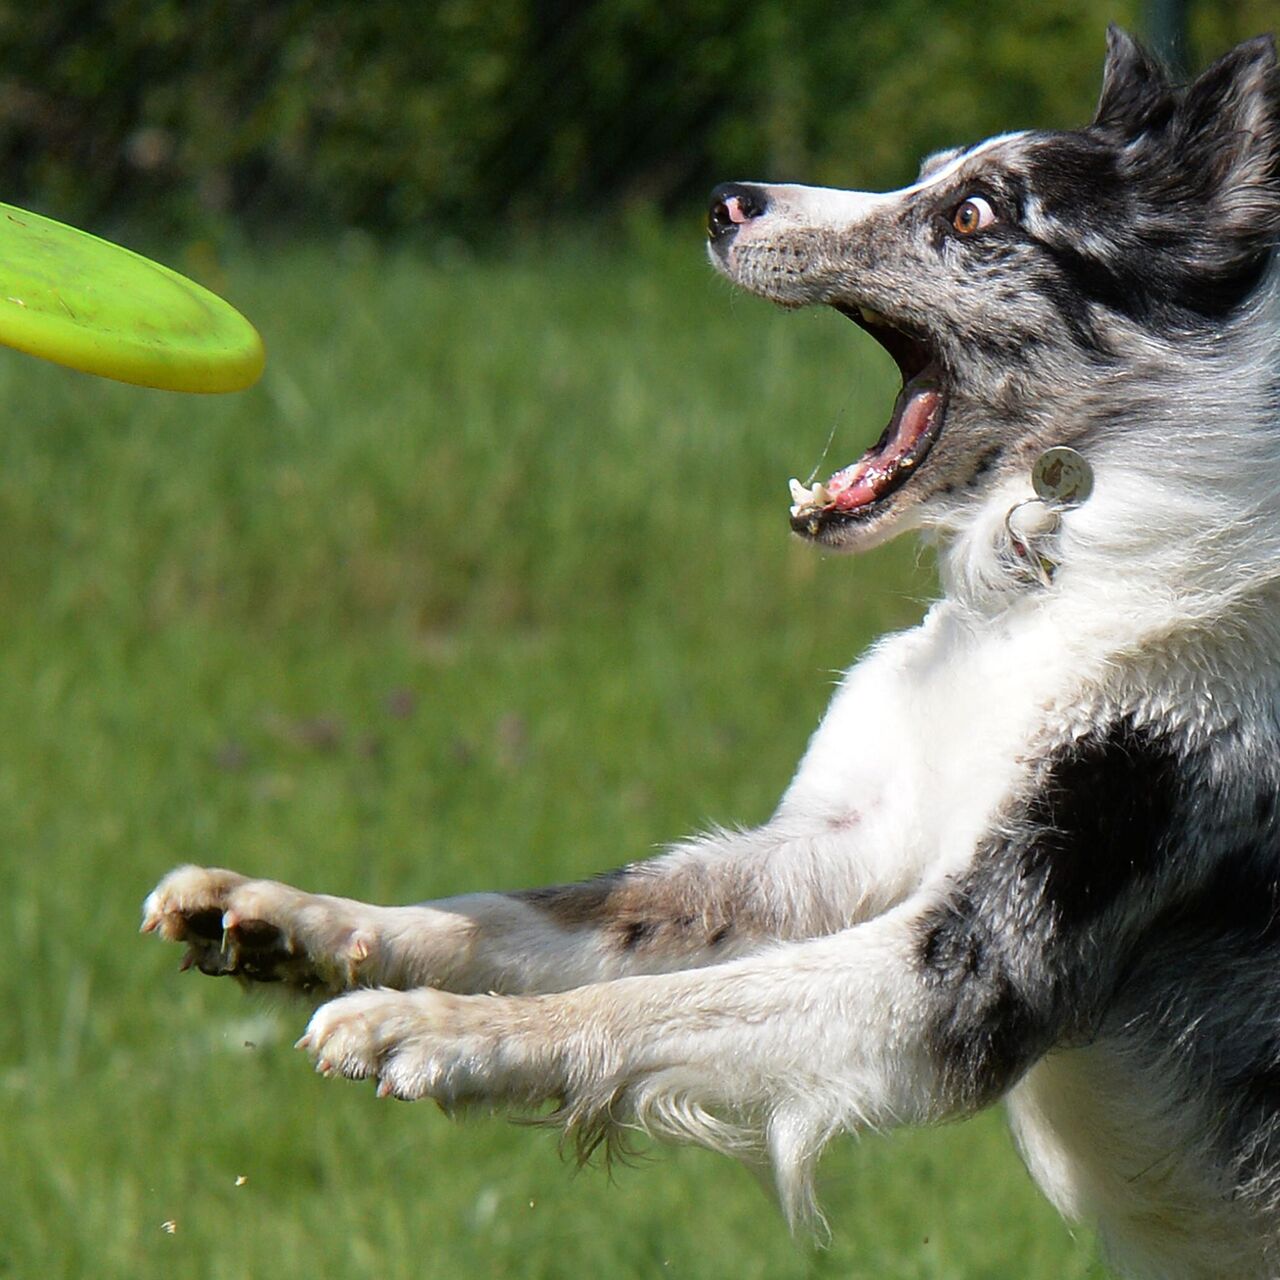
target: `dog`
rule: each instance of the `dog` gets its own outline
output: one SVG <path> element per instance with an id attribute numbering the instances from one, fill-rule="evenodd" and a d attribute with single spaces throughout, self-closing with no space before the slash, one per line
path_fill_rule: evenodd
<path id="1" fill-rule="evenodd" d="M 143 929 L 187 945 L 186 964 L 254 984 L 275 982 L 322 1000 L 300 1041 L 322 1073 L 377 1080 L 380 1095 L 553 1111 L 585 1153 L 633 1128 L 768 1158 L 789 1219 L 813 1218 L 812 1168 L 823 1145 L 839 1131 L 945 1121 L 1005 1100 L 1019 1149 L 1037 1182 L 1067 1218 L 1095 1223 L 1120 1273 L 1161 1279 L 1280 1276 L 1280 266 L 1280 74 L 1269 38 L 1242 44 L 1184 87 L 1129 35 L 1111 28 L 1097 116 L 1078 132 L 1018 132 L 928 158 L 914 184 L 888 195 L 746 182 L 716 188 L 708 221 L 710 261 L 733 283 L 787 307 L 828 304 L 878 340 L 900 367 L 904 385 L 879 443 L 821 483 L 792 483 L 792 529 L 820 547 L 859 550 L 914 528 L 936 543 L 943 594 L 917 628 L 885 639 L 845 675 L 773 817 L 756 830 L 720 830 L 583 883 L 385 908 L 215 869 L 178 868 L 145 901 Z"/>

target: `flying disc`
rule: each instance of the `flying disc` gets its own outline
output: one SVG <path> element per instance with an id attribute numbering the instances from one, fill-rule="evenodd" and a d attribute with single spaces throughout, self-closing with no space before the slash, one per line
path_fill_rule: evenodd
<path id="1" fill-rule="evenodd" d="M 263 343 L 253 326 L 224 300 L 172 270 L 120 246 L 42 216 L 0 203 L 0 343 L 78 370 L 142 386 L 188 392 L 225 392 L 243 389 L 257 380 L 264 365 Z"/>

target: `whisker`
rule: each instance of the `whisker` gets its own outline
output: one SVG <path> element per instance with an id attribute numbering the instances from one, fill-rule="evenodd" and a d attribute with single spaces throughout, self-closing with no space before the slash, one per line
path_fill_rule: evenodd
<path id="1" fill-rule="evenodd" d="M 811 486 L 816 479 L 830 451 L 836 432 L 847 414 L 851 402 L 858 388 L 854 387 L 850 391 L 836 413 L 829 433 L 820 455 L 806 480 L 806 484 Z"/>

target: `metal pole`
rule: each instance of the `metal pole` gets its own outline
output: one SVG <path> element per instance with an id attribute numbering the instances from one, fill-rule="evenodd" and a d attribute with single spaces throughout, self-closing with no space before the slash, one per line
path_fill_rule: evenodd
<path id="1" fill-rule="evenodd" d="M 1146 24 L 1148 38 L 1154 50 L 1177 76 L 1186 76 L 1188 69 L 1187 11 L 1187 0 L 1146 0 Z"/>

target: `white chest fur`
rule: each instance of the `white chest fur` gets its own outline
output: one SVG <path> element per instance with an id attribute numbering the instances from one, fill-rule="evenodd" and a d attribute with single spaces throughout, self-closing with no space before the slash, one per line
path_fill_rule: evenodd
<path id="1" fill-rule="evenodd" d="M 998 620 L 978 618 L 951 603 L 937 605 L 918 628 L 886 639 L 846 675 L 808 749 L 778 815 L 819 815 L 833 827 L 850 831 L 859 858 L 896 897 L 936 875 L 954 873 L 968 863 L 978 840 L 1025 772 L 1034 744 L 1070 717 L 1063 709 L 1082 680 L 1078 660 L 1060 639 L 1050 612 L 1034 607 L 1008 613 Z"/>

